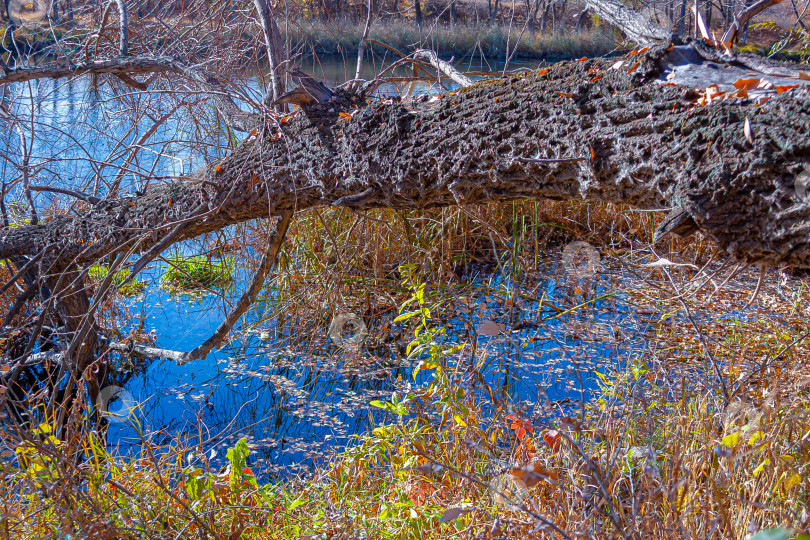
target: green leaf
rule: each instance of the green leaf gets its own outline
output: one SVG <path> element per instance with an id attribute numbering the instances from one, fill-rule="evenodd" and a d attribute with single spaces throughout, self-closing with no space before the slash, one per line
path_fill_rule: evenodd
<path id="1" fill-rule="evenodd" d="M 408 312 L 400 315 L 396 317 L 393 321 L 394 322 L 398 322 L 410 319 L 411 318 L 420 315 L 420 311 L 414 311 L 412 312 Z"/>
<path id="2" fill-rule="evenodd" d="M 236 444 L 234 448 L 227 450 L 227 458 L 230 464 L 230 468 L 229 479 L 231 487 L 238 486 L 243 474 L 243 470 L 246 466 L 247 458 L 249 454 L 249 449 L 248 444 L 245 438 L 241 438 Z"/>

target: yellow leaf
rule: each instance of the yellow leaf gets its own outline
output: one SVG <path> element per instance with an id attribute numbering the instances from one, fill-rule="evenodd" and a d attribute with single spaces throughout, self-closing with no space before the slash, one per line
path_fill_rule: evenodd
<path id="1" fill-rule="evenodd" d="M 794 473 L 793 475 L 783 481 L 783 485 L 785 490 L 789 490 L 799 484 L 802 480 L 801 476 L 797 473 Z"/>
<path id="2" fill-rule="evenodd" d="M 766 466 L 770 464 L 770 460 L 771 459 L 767 458 L 753 471 L 753 476 L 756 477 L 761 473 L 763 472 Z"/>
<path id="3" fill-rule="evenodd" d="M 729 448 L 733 448 L 739 443 L 740 439 L 740 434 L 737 432 L 724 436 L 721 440 L 722 444 Z"/>
<path id="4" fill-rule="evenodd" d="M 454 419 L 459 426 L 463 427 L 467 427 L 467 423 L 464 420 L 459 414 L 454 414 Z"/>

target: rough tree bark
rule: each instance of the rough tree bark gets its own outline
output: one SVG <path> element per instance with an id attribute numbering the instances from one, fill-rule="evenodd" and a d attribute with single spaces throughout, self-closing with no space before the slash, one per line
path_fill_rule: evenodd
<path id="1" fill-rule="evenodd" d="M 599 59 L 557 64 L 546 73 L 484 81 L 433 102 L 374 102 L 347 119 L 339 116 L 339 102 L 316 107 L 279 128 L 275 123 L 242 144 L 231 156 L 194 177 L 156 187 L 142 197 L 104 201 L 80 217 L 62 215 L 45 224 L 1 230 L 0 257 L 37 255 L 44 249 L 56 269 L 89 263 L 118 250 L 137 246 L 137 251 L 148 251 L 174 230 L 173 242 L 186 239 L 242 221 L 320 205 L 341 204 L 358 208 L 420 208 L 532 198 L 601 200 L 643 208 L 683 207 L 707 235 L 740 260 L 810 267 L 810 205 L 794 191 L 794 181 L 810 158 L 810 117 L 807 87 L 775 95 L 763 107 L 746 100 L 719 101 L 700 108 L 694 88 L 662 85 L 658 80 L 668 53 L 664 45 L 632 58 L 617 70 L 613 60 Z M 754 143 L 747 140 L 743 126 L 748 118 Z M 548 163 L 534 159 L 570 159 Z"/>
<path id="2" fill-rule="evenodd" d="M 0 258 L 20 261 L 37 260 L 38 275 L 53 276 L 47 288 L 79 299 L 65 302 L 58 294 L 63 323 L 76 338 L 66 354 L 71 370 L 80 372 L 88 361 L 84 344 L 96 342 L 93 312 L 85 291 L 73 291 L 87 265 L 112 256 L 116 261 L 102 287 L 110 286 L 112 271 L 139 254 L 129 279 L 171 244 L 250 219 L 283 216 L 276 243 L 294 212 L 325 205 L 347 206 L 360 210 L 375 208 L 415 209 L 524 199 L 599 200 L 649 209 L 672 209 L 665 231 L 688 232 L 697 228 L 739 261 L 810 268 L 810 198 L 798 179 L 810 168 L 810 87 L 770 95 L 770 100 L 728 99 L 700 106 L 695 86 L 665 84 L 668 73 L 678 82 L 684 64 L 707 73 L 726 73 L 734 63 L 746 65 L 743 57 L 722 57 L 697 45 L 671 47 L 657 30 L 611 0 L 589 0 L 594 10 L 604 16 L 608 8 L 630 36 L 640 42 L 665 41 L 625 60 L 599 59 L 561 63 L 537 72 L 479 82 L 456 78 L 463 88 L 439 98 L 364 102 L 347 90 L 339 90 L 330 102 L 310 106 L 290 120 L 267 111 L 255 114 L 244 112 L 218 90 L 214 80 L 170 59 L 122 59 L 92 62 L 68 68 L 23 68 L 0 76 L 0 83 L 81 73 L 168 72 L 183 76 L 213 96 L 226 121 L 254 131 L 230 156 L 193 176 L 153 187 L 145 195 L 96 201 L 81 214 L 56 216 L 46 223 L 0 228 Z M 210 341 L 180 359 L 202 356 L 225 334 L 239 314 L 237 309 Z M 763 65 L 782 76 L 798 73 L 796 66 Z M 450 69 L 436 58 L 428 58 L 438 69 Z M 239 306 L 250 303 L 253 285 Z"/>

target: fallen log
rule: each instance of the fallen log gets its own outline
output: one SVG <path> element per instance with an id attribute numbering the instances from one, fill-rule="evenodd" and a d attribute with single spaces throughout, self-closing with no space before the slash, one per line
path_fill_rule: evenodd
<path id="1" fill-rule="evenodd" d="M 360 210 L 382 207 L 408 209 L 528 199 L 591 199 L 650 209 L 681 208 L 701 231 L 738 260 L 810 268 L 810 205 L 794 182 L 810 163 L 810 117 L 807 85 L 777 94 L 763 105 L 752 99 L 717 100 L 700 107 L 698 89 L 666 84 L 661 77 L 673 48 L 660 46 L 622 61 L 603 59 L 564 63 L 527 75 L 483 81 L 445 96 L 404 102 L 388 100 L 347 111 L 330 102 L 281 125 L 272 120 L 258 135 L 249 137 L 232 155 L 195 176 L 157 187 L 143 196 L 101 202 L 81 216 L 59 216 L 44 224 L 0 230 L 0 257 L 48 252 L 47 260 L 57 269 L 72 264 L 85 264 L 124 249 L 147 252 L 171 234 L 173 243 L 239 222 L 339 202 Z"/>

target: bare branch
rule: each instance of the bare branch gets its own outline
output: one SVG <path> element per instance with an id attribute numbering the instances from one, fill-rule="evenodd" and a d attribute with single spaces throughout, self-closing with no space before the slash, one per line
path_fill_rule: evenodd
<path id="1" fill-rule="evenodd" d="M 269 242 L 254 276 L 250 284 L 232 309 L 211 337 L 203 343 L 185 355 L 179 363 L 184 363 L 198 359 L 204 359 L 213 348 L 219 347 L 221 343 L 227 336 L 235 324 L 255 301 L 267 275 L 274 266 L 280 248 L 285 236 L 293 211 L 288 211 L 282 215 L 274 233 Z"/>
<path id="2" fill-rule="evenodd" d="M 432 51 L 424 49 L 419 49 L 413 53 L 413 58 L 422 58 L 426 60 L 438 71 L 448 77 L 456 83 L 463 87 L 471 86 L 473 82 L 470 78 L 460 73 L 448 62 L 442 60 Z"/>
<path id="3" fill-rule="evenodd" d="M 89 73 L 96 74 L 130 75 L 137 73 L 172 73 L 179 74 L 193 82 L 196 89 L 209 97 L 216 108 L 230 127 L 239 131 L 249 132 L 260 125 L 261 118 L 259 114 L 244 111 L 232 100 L 226 90 L 214 76 L 202 70 L 187 66 L 172 58 L 141 56 L 84 62 L 68 66 L 57 65 L 17 69 L 5 75 L 0 75 L 0 85 L 43 78 L 60 78 L 77 76 Z"/>
<path id="4" fill-rule="evenodd" d="M 666 42 L 670 37 L 668 32 L 631 8 L 615 0 L 587 0 L 587 5 L 598 15 L 624 32 L 628 38 L 642 45 L 647 45 L 657 42 Z"/>
<path id="5" fill-rule="evenodd" d="M 766 9 L 782 1 L 783 0 L 760 0 L 746 9 L 737 16 L 733 22 L 722 36 L 722 42 L 726 47 L 730 48 L 737 39 L 740 31 L 749 20 Z"/>

